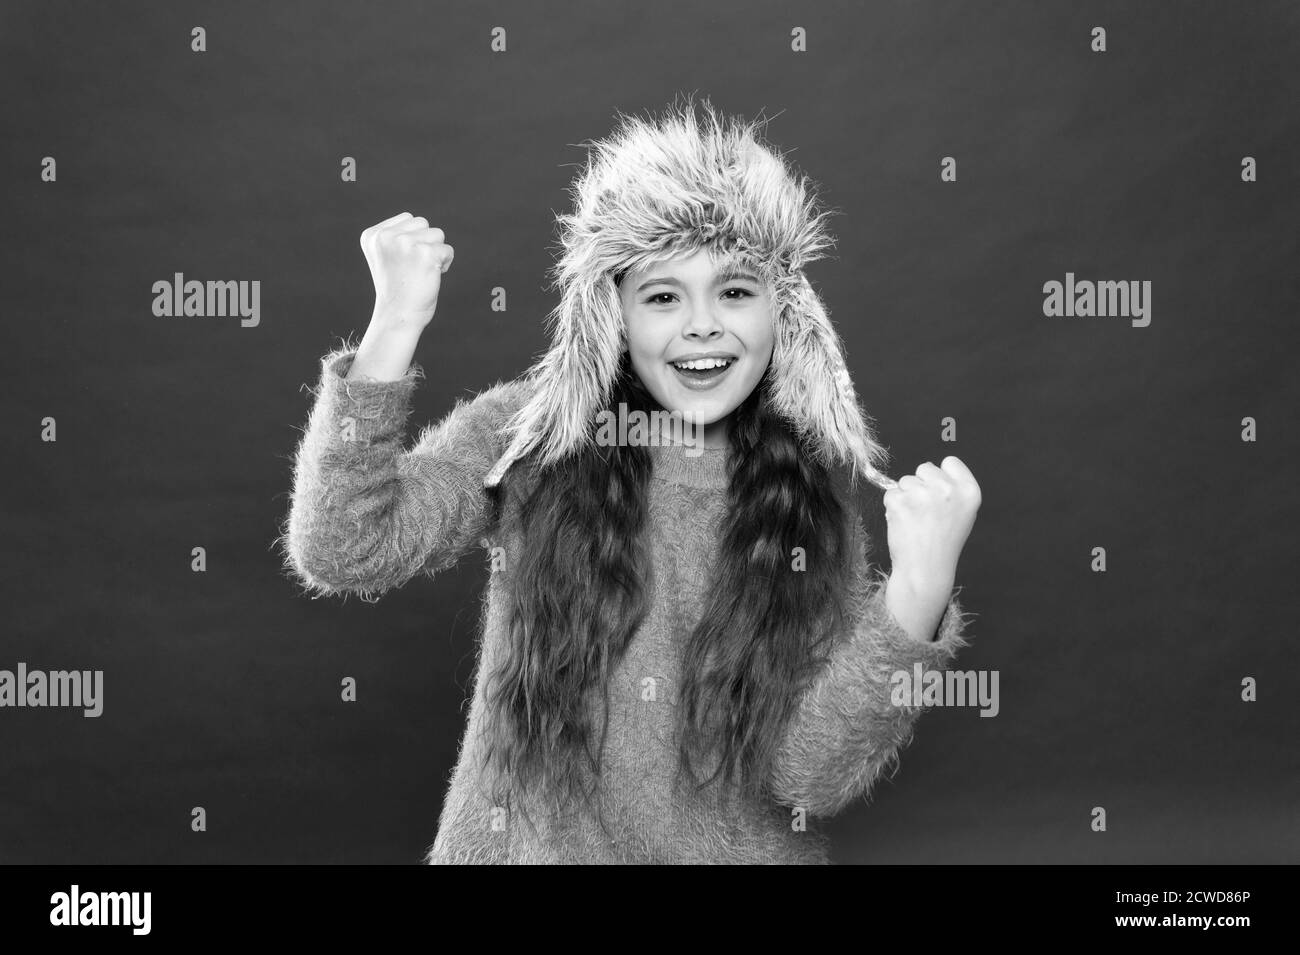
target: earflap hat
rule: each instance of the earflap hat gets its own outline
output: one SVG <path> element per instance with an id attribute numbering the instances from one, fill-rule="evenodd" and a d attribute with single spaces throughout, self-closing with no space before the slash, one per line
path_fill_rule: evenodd
<path id="1" fill-rule="evenodd" d="M 574 211 L 558 216 L 562 249 L 552 275 L 561 300 L 546 319 L 552 345 L 526 373 L 530 397 L 506 424 L 507 448 L 483 482 L 494 488 L 514 462 L 536 450 L 539 465 L 548 466 L 592 442 L 598 413 L 606 408 L 627 342 L 618 278 L 628 271 L 706 248 L 726 263 L 749 267 L 772 289 L 775 339 L 771 373 L 771 403 L 825 465 L 847 464 L 854 479 L 861 477 L 886 490 L 896 484 L 880 471 L 889 455 L 874 439 L 870 419 L 862 410 L 845 363 L 842 343 L 802 269 L 834 244 L 805 177 L 796 175 L 778 153 L 759 140 L 759 123 L 719 115 L 706 98 L 700 105 L 689 98 L 653 119 L 619 114 L 620 122 L 607 139 L 588 141 L 588 161 L 570 188 Z"/>

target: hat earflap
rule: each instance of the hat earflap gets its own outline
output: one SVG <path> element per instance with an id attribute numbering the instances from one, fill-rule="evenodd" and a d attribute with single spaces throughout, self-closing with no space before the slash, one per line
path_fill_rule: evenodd
<path id="1" fill-rule="evenodd" d="M 541 446 L 539 464 L 547 467 L 589 443 L 596 414 L 605 407 L 620 366 L 623 344 L 623 319 L 620 293 L 611 276 L 606 273 L 593 282 L 572 283 L 564 291 L 558 308 L 548 317 L 551 345 L 545 356 L 527 372 L 531 397 L 506 424 L 507 450 L 484 479 L 484 487 L 495 488 L 513 463 Z"/>
<path id="2" fill-rule="evenodd" d="M 853 478 L 862 477 L 886 491 L 897 484 L 880 470 L 888 464 L 889 454 L 875 439 L 869 417 L 860 405 L 845 362 L 842 342 L 829 319 L 825 307 L 801 270 L 788 274 L 779 295 L 786 303 L 777 321 L 773 363 L 773 403 L 776 410 L 809 438 L 825 464 L 842 463 L 850 466 Z"/>

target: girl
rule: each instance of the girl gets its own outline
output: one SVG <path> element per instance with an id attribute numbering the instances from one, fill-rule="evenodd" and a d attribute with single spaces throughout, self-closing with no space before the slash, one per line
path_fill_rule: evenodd
<path id="1" fill-rule="evenodd" d="M 328 353 L 295 466 L 292 506 L 281 535 L 287 566 L 313 595 L 354 593 L 370 600 L 423 572 L 432 576 L 481 543 L 491 566 L 470 714 L 427 863 L 827 863 L 830 849 L 818 823 L 868 793 L 910 739 L 920 708 L 891 702 L 891 674 L 945 668 L 968 641 L 953 588 L 957 563 L 981 500 L 971 472 L 953 456 L 892 483 L 845 366 L 840 341 L 802 269 L 832 243 L 803 179 L 746 123 L 688 99 L 655 119 L 624 117 L 608 140 L 594 142 L 562 226 L 551 349 L 524 377 L 490 387 L 404 447 L 412 391 L 423 374 L 412 358 L 454 254 L 442 231 L 405 212 L 365 230 L 361 239 L 376 285 L 376 307 L 363 340 Z M 888 578 L 871 572 L 860 478 L 882 490 L 892 564 Z"/>

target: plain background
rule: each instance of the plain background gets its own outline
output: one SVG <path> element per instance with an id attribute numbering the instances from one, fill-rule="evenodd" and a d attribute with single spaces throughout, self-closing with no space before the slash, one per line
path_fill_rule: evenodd
<path id="1" fill-rule="evenodd" d="M 336 3 L 7 3 L 0 18 L 4 151 L 4 550 L 0 669 L 103 669 L 104 715 L 57 709 L 0 709 L 0 862 L 415 862 L 430 842 L 465 720 L 485 562 L 415 582 L 375 603 L 307 598 L 283 572 L 272 542 L 288 507 L 292 458 L 324 352 L 366 327 L 374 294 L 357 239 L 366 226 L 405 210 L 443 227 L 458 256 L 417 357 L 429 377 L 416 395 L 412 428 L 443 416 L 455 400 L 521 373 L 543 348 L 553 224 L 589 139 L 607 134 L 618 111 L 656 110 L 693 89 L 729 113 L 772 116 L 768 137 L 820 185 L 839 241 L 835 255 L 809 269 L 843 337 L 860 396 L 894 458 L 893 476 L 956 453 L 978 476 L 985 501 L 957 575 L 974 640 L 956 666 L 1000 671 L 1000 715 L 940 708 L 926 714 L 896 776 L 833 822 L 836 862 L 1300 862 L 1295 643 L 1297 196 L 1300 9 L 1295 3 L 808 3 Z M 1044 318 L 1042 284 L 1077 278 L 1152 281 L 1152 324 L 1134 329 L 1125 318 Z M 262 319 L 153 317 L 151 284 L 179 272 L 198 280 L 260 280 Z M 507 28 L 508 52 L 489 52 L 491 27 Z M 342 157 L 357 158 L 359 182 L 340 182 Z M 1240 181 L 1242 156 L 1258 160 L 1259 182 Z M 192 26 L 207 28 L 207 53 L 190 52 Z M 792 27 L 807 29 L 809 52 L 790 52 Z M 939 181 L 943 156 L 957 158 L 958 182 Z M 190 571 L 191 547 L 207 548 L 207 573 Z M 1108 52 L 1089 50 L 1094 25 L 1108 29 Z M 339 702 L 343 677 L 358 680 L 358 702 Z M 42 157 L 58 159 L 57 183 L 40 181 Z M 190 831 L 191 807 L 207 809 L 207 832 Z M 57 418 L 57 443 L 39 440 L 43 417 Z M 958 420 L 958 442 L 940 441 L 941 419 Z M 1240 701 L 1245 676 L 1259 680 L 1258 702 Z M 1259 422 L 1256 443 L 1239 440 L 1244 416 Z M 1106 548 L 1108 572 L 1090 571 L 1092 548 Z M 1090 830 L 1092 807 L 1107 809 L 1107 832 Z M 496 286 L 508 289 L 508 312 L 489 309 Z"/>

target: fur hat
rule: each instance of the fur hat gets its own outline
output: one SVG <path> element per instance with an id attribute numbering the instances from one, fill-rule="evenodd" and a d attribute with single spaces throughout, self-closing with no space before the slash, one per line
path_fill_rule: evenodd
<path id="1" fill-rule="evenodd" d="M 494 488 L 514 462 L 537 449 L 543 467 L 592 442 L 597 414 L 606 407 L 627 340 L 617 275 L 709 246 L 723 260 L 753 268 L 772 290 L 776 340 L 772 360 L 773 405 L 827 465 L 846 464 L 853 479 L 861 476 L 885 490 L 896 484 L 880 471 L 889 455 L 874 439 L 870 419 L 859 406 L 839 337 L 802 269 L 834 244 L 823 222 L 829 213 L 816 211 L 806 177 L 793 174 L 782 157 L 755 137 L 761 123 L 720 116 L 705 97 L 702 117 L 689 96 L 681 106 L 669 106 L 661 118 L 648 120 L 619 113 L 620 125 L 604 140 L 588 141 L 588 163 L 572 184 L 573 213 L 557 215 L 563 251 L 552 271 L 561 301 L 546 319 L 552 347 L 527 373 L 530 398 L 506 424 L 507 448 L 483 482 Z"/>

